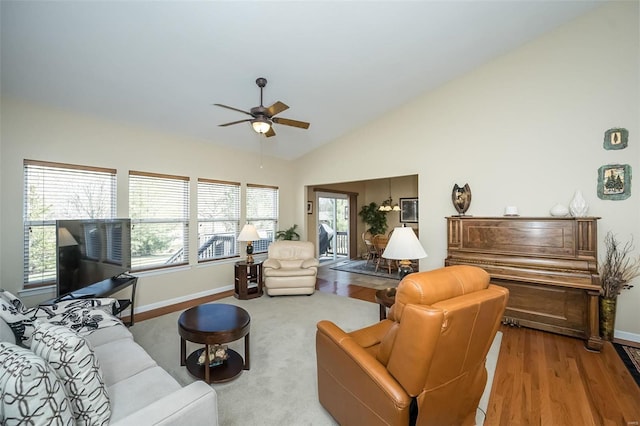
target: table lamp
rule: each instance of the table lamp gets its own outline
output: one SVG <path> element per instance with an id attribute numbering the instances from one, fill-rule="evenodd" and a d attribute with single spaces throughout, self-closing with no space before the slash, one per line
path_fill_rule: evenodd
<path id="1" fill-rule="evenodd" d="M 428 256 L 421 245 L 412 228 L 404 227 L 396 227 L 393 232 L 382 255 L 385 259 L 399 260 L 398 274 L 401 279 L 410 273 L 414 272 L 411 266 L 411 259 L 420 259 Z"/>
<path id="2" fill-rule="evenodd" d="M 247 242 L 246 250 L 247 256 L 246 263 L 253 263 L 254 261 L 252 254 L 253 254 L 253 247 L 252 242 L 261 239 L 254 225 L 249 224 L 245 224 L 243 228 L 238 236 L 237 240 L 243 242 Z"/>

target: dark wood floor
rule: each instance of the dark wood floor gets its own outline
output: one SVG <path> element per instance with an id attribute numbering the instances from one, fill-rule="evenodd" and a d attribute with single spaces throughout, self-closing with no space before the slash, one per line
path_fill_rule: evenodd
<path id="1" fill-rule="evenodd" d="M 546 426 L 621 425 L 625 426 L 640 425 L 640 389 L 609 342 L 605 343 L 602 353 L 594 353 L 586 350 L 581 340 L 530 329 L 502 326 L 503 338 L 491 393 L 485 425 L 537 425 Z M 375 290 L 351 284 L 353 274 L 333 270 L 327 267 L 320 267 L 317 290 L 373 302 Z M 379 279 L 371 276 L 372 282 Z"/>

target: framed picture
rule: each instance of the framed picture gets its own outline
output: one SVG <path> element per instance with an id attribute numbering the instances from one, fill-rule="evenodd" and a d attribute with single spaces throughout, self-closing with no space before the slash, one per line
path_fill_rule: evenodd
<path id="1" fill-rule="evenodd" d="M 418 198 L 400 198 L 400 222 L 407 223 L 418 223 Z"/>
<path id="2" fill-rule="evenodd" d="M 629 198 L 631 193 L 631 166 L 629 165 L 611 164 L 603 166 L 598 169 L 598 184 L 597 191 L 599 199 L 608 200 L 623 200 Z"/>
<path id="3" fill-rule="evenodd" d="M 607 150 L 618 150 L 626 148 L 628 143 L 628 130 L 623 128 L 613 128 L 606 131 L 604 137 L 603 147 Z"/>
<path id="4" fill-rule="evenodd" d="M 313 214 L 313 202 L 311 201 L 307 201 L 307 214 Z"/>

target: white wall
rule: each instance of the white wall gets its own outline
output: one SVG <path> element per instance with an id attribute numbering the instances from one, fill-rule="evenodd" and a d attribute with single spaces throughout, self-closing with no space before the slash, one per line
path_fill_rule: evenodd
<path id="1" fill-rule="evenodd" d="M 476 216 L 501 216 L 506 205 L 516 205 L 523 216 L 548 216 L 549 209 L 557 203 L 568 204 L 576 190 L 581 190 L 590 206 L 589 215 L 603 217 L 599 222 L 599 248 L 602 255 L 604 234 L 613 230 L 623 241 L 633 237 L 640 246 L 640 182 L 635 182 L 630 199 L 622 201 L 603 201 L 596 196 L 597 171 L 600 166 L 612 163 L 628 164 L 640 174 L 640 83 L 639 2 L 616 2 L 602 7 L 430 93 L 424 94 L 394 113 L 315 151 L 296 162 L 300 182 L 319 186 L 327 179 L 326 170 L 318 166 L 330 160 L 335 166 L 330 177 L 332 182 L 365 180 L 373 177 L 370 163 L 377 158 L 385 163 L 384 173 L 391 176 L 419 174 L 420 238 L 429 256 L 421 264 L 422 271 L 442 266 L 446 253 L 446 234 L 445 217 L 456 213 L 450 199 L 454 183 L 470 185 L 473 197 L 468 214 Z M 640 304 L 640 284 L 618 298 L 617 336 L 640 341 L 640 319 L 636 309 Z M 613 127 L 624 127 L 630 131 L 629 148 L 617 151 L 603 150 L 604 131 Z"/>
<path id="2" fill-rule="evenodd" d="M 243 184 L 252 183 L 274 185 L 280 187 L 280 225 L 286 228 L 292 224 L 296 209 L 302 211 L 304 205 L 297 206 L 292 202 L 294 191 L 290 162 L 215 147 L 207 142 L 156 133 L 102 120 L 2 98 L 1 123 L 1 200 L 2 204 L 0 249 L 3 255 L 0 259 L 0 286 L 16 294 L 22 289 L 23 251 L 22 247 L 23 159 L 29 159 L 114 168 L 118 169 L 118 216 L 128 217 L 128 170 L 137 170 L 191 177 L 192 206 L 191 211 L 192 224 L 197 220 L 195 199 L 197 178 L 201 177 L 239 182 Z M 154 306 L 176 299 L 233 285 L 233 261 L 198 266 L 192 256 L 191 265 L 185 268 L 142 275 L 138 282 L 137 306 Z M 25 298 L 28 305 L 55 295 L 50 292 Z M 191 238 L 191 253 L 195 252 L 197 239 Z"/>

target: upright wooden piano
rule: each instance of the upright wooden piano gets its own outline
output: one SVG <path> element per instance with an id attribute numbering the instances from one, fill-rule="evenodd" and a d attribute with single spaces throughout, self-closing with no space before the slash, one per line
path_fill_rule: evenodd
<path id="1" fill-rule="evenodd" d="M 505 312 L 504 322 L 584 339 L 588 349 L 598 351 L 602 348 L 603 343 L 599 335 L 599 311 L 598 306 L 600 286 L 597 263 L 597 217 L 566 218 L 546 217 L 487 217 L 455 216 L 447 218 L 448 230 L 448 254 L 445 262 L 446 266 L 464 264 L 482 267 L 490 274 L 492 283 L 508 288 L 511 292 Z"/>

